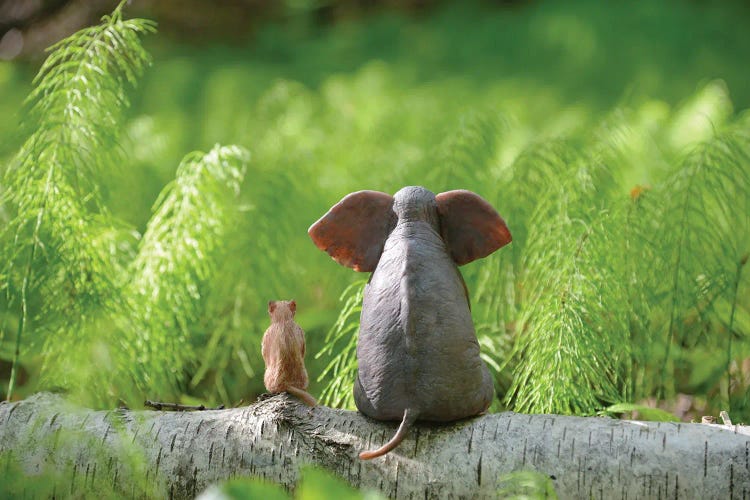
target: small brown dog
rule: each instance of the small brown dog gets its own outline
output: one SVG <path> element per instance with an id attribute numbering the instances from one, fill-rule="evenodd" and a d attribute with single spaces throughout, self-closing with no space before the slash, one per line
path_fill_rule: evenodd
<path id="1" fill-rule="evenodd" d="M 264 377 L 264 384 L 267 390 L 272 393 L 287 392 L 297 397 L 310 406 L 315 406 L 318 402 L 305 390 L 308 386 L 308 376 L 304 364 L 305 346 L 304 331 L 295 323 L 296 301 L 270 301 L 267 308 L 272 322 L 265 332 L 262 341 L 262 356 L 266 365 Z"/>

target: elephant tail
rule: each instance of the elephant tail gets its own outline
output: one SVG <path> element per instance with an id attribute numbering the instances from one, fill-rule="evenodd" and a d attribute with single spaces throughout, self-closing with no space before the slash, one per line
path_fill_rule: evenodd
<path id="1" fill-rule="evenodd" d="M 402 442 L 413 423 L 417 420 L 418 412 L 411 409 L 406 409 L 400 425 L 396 433 L 391 440 L 381 447 L 375 450 L 362 452 L 359 454 L 359 458 L 363 460 L 367 460 L 381 456 L 389 452 L 398 446 Z"/>

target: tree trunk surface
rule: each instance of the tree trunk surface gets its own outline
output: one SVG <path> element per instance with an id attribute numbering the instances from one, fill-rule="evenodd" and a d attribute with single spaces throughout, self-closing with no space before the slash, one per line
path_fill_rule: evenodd
<path id="1" fill-rule="evenodd" d="M 750 499 L 750 427 L 678 423 L 627 421 L 613 419 L 507 413 L 490 414 L 449 424 L 417 423 L 400 446 L 386 456 L 369 461 L 360 461 L 358 452 L 382 446 L 394 434 L 398 424 L 373 421 L 356 412 L 320 407 L 310 408 L 283 394 L 246 407 L 192 412 L 132 411 L 126 409 L 95 411 L 73 407 L 58 396 L 42 393 L 15 403 L 0 403 L 0 456 L 14 457 L 31 482 L 48 465 L 62 471 L 58 493 L 75 495 L 95 480 L 111 482 L 114 491 L 126 491 L 136 454 L 158 494 L 176 498 L 193 498 L 214 482 L 237 476 L 261 477 L 293 489 L 301 466 L 309 463 L 332 471 L 354 486 L 377 490 L 391 498 L 473 498 L 494 496 L 502 476 L 515 470 L 535 470 L 550 477 L 559 498 L 699 498 Z M 138 490 L 131 492 L 136 498 L 147 494 Z"/>

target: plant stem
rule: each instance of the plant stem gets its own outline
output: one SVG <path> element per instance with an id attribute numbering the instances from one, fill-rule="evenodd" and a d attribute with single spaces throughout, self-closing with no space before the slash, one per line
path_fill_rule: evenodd
<path id="1" fill-rule="evenodd" d="M 21 314 L 18 321 L 18 326 L 16 334 L 14 355 L 11 370 L 6 399 L 10 401 L 14 390 L 20 356 L 20 348 L 27 317 L 27 300 L 26 296 L 39 239 L 39 232 L 45 212 L 47 201 L 51 187 L 54 170 L 54 164 L 49 170 L 46 182 L 44 200 L 42 205 L 38 212 L 33 234 L 31 248 L 21 288 Z"/>
<path id="2" fill-rule="evenodd" d="M 29 257 L 25 274 L 21 289 L 21 314 L 18 321 L 18 326 L 16 334 L 14 354 L 11 370 L 7 393 L 7 400 L 11 401 L 17 375 L 18 366 L 20 355 L 20 350 L 21 340 L 25 326 L 27 314 L 27 308 L 26 293 L 37 245 L 35 240 L 34 242 Z"/>
<path id="3" fill-rule="evenodd" d="M 665 348 L 665 357 L 662 366 L 657 395 L 657 399 L 661 399 L 666 396 L 665 391 L 665 381 L 667 373 L 667 369 L 670 357 L 671 345 L 674 339 L 674 330 L 677 311 L 678 289 L 680 282 L 680 267 L 682 263 L 682 254 L 685 240 L 687 239 L 687 232 L 689 227 L 687 219 L 688 211 L 688 203 L 689 197 L 685 196 L 682 204 L 680 230 L 680 236 L 678 240 L 676 260 L 674 270 L 672 288 L 672 297 L 668 330 L 667 341 Z M 690 193 L 697 173 L 694 171 L 689 174 L 689 178 L 686 192 Z M 702 156 L 700 165 L 705 165 L 705 151 Z"/>
<path id="4" fill-rule="evenodd" d="M 732 344 L 733 328 L 737 303 L 738 301 L 738 292 L 741 275 L 744 265 L 747 261 L 747 256 L 743 256 L 739 261 L 736 270 L 734 284 L 733 297 L 728 326 L 727 358 L 726 363 L 727 390 L 725 402 L 727 411 L 731 411 L 731 402 L 730 398 L 731 378 Z"/>

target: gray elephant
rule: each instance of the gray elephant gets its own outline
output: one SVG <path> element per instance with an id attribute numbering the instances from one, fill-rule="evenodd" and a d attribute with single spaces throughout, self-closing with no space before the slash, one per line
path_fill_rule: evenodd
<path id="1" fill-rule="evenodd" d="M 357 349 L 358 374 L 354 384 L 354 398 L 358 409 L 366 415 L 379 420 L 401 420 L 401 425 L 393 438 L 379 449 L 359 454 L 362 459 L 374 458 L 390 451 L 402 441 L 412 423 L 418 419 L 445 422 L 476 415 L 486 410 L 492 401 L 494 389 L 490 373 L 481 358 L 471 316 L 467 289 L 457 266 L 486 256 L 510 242 L 511 235 L 504 221 L 490 204 L 474 193 L 464 190 L 450 191 L 436 195 L 422 187 L 409 186 L 402 189 L 393 196 L 377 191 L 360 191 L 347 195 L 308 230 L 313 242 L 339 263 L 360 272 L 373 272 L 364 292 Z"/>

